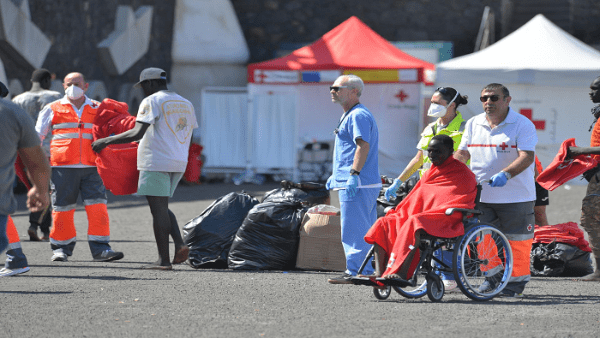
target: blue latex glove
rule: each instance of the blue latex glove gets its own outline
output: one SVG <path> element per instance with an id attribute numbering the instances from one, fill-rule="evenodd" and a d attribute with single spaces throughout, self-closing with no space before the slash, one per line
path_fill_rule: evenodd
<path id="1" fill-rule="evenodd" d="M 347 194 L 351 198 L 355 196 L 358 188 L 358 176 L 356 175 L 350 175 L 347 181 L 345 186 Z"/>
<path id="2" fill-rule="evenodd" d="M 333 176 L 330 176 L 327 180 L 326 184 L 326 188 L 327 190 L 331 190 L 332 188 L 331 189 L 331 184 L 333 180 Z"/>
<path id="3" fill-rule="evenodd" d="M 508 179 L 505 174 L 504 172 L 500 172 L 491 177 L 491 181 L 489 184 L 493 187 L 502 187 L 507 184 Z"/>
<path id="4" fill-rule="evenodd" d="M 396 198 L 397 194 L 397 192 L 402 182 L 398 179 L 395 179 L 392 184 L 392 185 L 388 187 L 385 191 L 385 194 L 384 194 L 387 201 L 390 201 L 391 197 Z"/>

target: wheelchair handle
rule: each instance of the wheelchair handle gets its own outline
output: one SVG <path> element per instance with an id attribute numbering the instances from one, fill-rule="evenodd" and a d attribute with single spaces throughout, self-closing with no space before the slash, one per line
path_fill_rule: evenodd
<path id="1" fill-rule="evenodd" d="M 482 214 L 483 213 L 479 210 L 474 209 L 454 208 L 448 208 L 447 210 L 446 208 L 445 214 L 448 216 L 452 215 L 455 212 L 460 212 L 464 214 L 465 216 L 469 214 L 478 215 Z"/>

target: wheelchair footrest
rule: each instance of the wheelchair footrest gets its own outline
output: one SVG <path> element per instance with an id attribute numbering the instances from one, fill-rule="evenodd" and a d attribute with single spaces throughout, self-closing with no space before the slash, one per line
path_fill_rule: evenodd
<path id="1" fill-rule="evenodd" d="M 354 285 L 378 286 L 392 286 L 403 287 L 412 286 L 412 283 L 406 280 L 400 279 L 387 279 L 379 277 L 353 277 L 350 279 Z"/>

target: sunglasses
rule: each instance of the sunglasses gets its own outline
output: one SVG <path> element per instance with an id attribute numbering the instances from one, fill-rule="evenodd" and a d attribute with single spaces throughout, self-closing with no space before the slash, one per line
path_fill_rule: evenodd
<path id="1" fill-rule="evenodd" d="M 348 88 L 348 86 L 330 86 L 329 89 L 330 87 L 330 91 L 338 92 L 341 88 Z"/>
<path id="2" fill-rule="evenodd" d="M 439 87 L 434 91 L 437 92 L 438 92 L 444 95 L 448 95 L 449 93 L 448 89 L 445 87 Z"/>
<path id="3" fill-rule="evenodd" d="M 484 103 L 488 101 L 489 98 L 492 102 L 495 102 L 499 100 L 500 96 L 498 95 L 492 95 L 490 96 L 482 96 L 480 97 L 480 101 Z"/>

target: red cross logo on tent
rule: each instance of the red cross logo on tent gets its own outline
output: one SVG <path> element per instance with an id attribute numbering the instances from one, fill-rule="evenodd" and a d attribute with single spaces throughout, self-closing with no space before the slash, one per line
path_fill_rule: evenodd
<path id="1" fill-rule="evenodd" d="M 532 121 L 537 131 L 538 130 L 545 130 L 545 120 L 533 120 L 532 114 L 532 109 L 520 109 L 519 113 L 525 116 Z"/>
<path id="2" fill-rule="evenodd" d="M 396 95 L 394 96 L 397 98 L 402 102 L 404 102 L 405 99 L 409 97 L 408 96 L 403 90 L 399 90 L 401 91 Z"/>
<path id="3" fill-rule="evenodd" d="M 264 82 L 264 79 L 268 76 L 263 73 L 264 72 L 258 71 L 256 75 L 255 76 L 255 82 L 258 79 L 257 83 L 258 82 Z"/>

